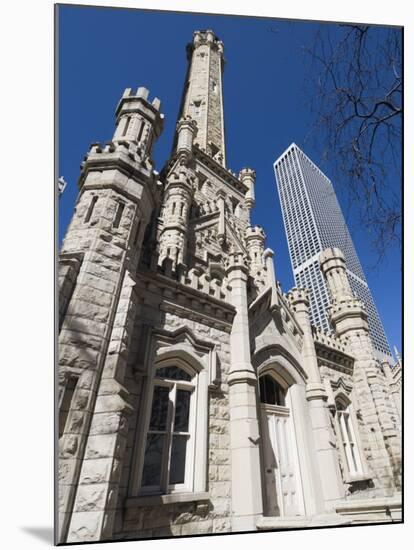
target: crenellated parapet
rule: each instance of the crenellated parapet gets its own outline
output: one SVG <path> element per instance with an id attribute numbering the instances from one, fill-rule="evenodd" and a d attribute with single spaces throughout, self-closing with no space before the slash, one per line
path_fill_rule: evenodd
<path id="1" fill-rule="evenodd" d="M 337 337 L 333 334 L 325 331 L 319 327 L 314 327 L 313 325 L 312 330 L 313 336 L 315 343 L 320 344 L 327 347 L 332 349 L 343 353 L 347 353 L 348 349 L 348 340 L 347 336 L 341 339 Z"/>
<path id="2" fill-rule="evenodd" d="M 307 289 L 294 287 L 285 295 L 287 299 L 293 307 L 295 309 L 298 305 L 302 305 L 307 308 L 309 308 L 309 293 Z"/>
<path id="3" fill-rule="evenodd" d="M 118 168 L 124 172 L 136 176 L 137 180 L 142 180 L 142 178 L 149 178 L 149 181 L 158 181 L 158 173 L 154 168 L 153 162 L 147 154 L 143 145 L 138 143 L 120 140 L 118 141 L 110 141 L 102 144 L 96 142 L 91 145 L 81 164 L 81 172 L 78 185 L 81 190 L 85 183 L 89 185 L 88 175 L 93 172 L 97 172 L 107 168 Z"/>
<path id="4" fill-rule="evenodd" d="M 330 320 L 336 334 L 340 337 L 342 337 L 352 330 L 360 330 L 368 333 L 368 327 L 367 314 L 365 306 L 358 298 L 344 298 L 340 301 L 334 300 L 331 305 L 327 309 Z"/>
<path id="5" fill-rule="evenodd" d="M 246 229 L 245 238 L 247 243 L 254 242 L 263 247 L 266 237 L 265 233 L 262 227 L 260 226 L 250 226 Z"/>
<path id="6" fill-rule="evenodd" d="M 211 30 L 207 30 L 201 31 L 198 30 L 193 32 L 193 43 L 189 47 L 190 49 L 193 48 L 195 49 L 200 47 L 206 45 L 210 47 L 216 51 L 223 57 L 224 51 L 224 47 L 223 42 L 216 37 L 215 33 Z"/>
<path id="7" fill-rule="evenodd" d="M 220 300 L 227 301 L 229 297 L 229 294 L 231 289 L 227 282 L 227 279 L 222 279 L 212 276 L 198 268 L 191 268 L 189 271 L 185 282 L 190 286 L 208 295 Z"/>
<path id="8" fill-rule="evenodd" d="M 78 185 L 82 193 L 89 190 L 112 188 L 135 202 L 142 201 L 142 184 L 148 192 L 147 196 L 153 209 L 156 204 L 160 195 L 159 173 L 154 169 L 154 164 L 151 157 L 154 144 L 162 132 L 164 116 L 160 111 L 161 104 L 158 98 L 149 101 L 149 93 L 146 88 L 140 87 L 135 94 L 130 88 L 125 90 L 116 109 L 116 127 L 112 140 L 104 144 L 93 143 L 83 160 Z"/>
<path id="9" fill-rule="evenodd" d="M 248 271 L 248 261 L 247 257 L 244 253 L 237 251 L 228 253 L 225 262 L 226 275 L 230 281 L 234 276 L 244 275 L 242 276 L 247 279 Z"/>

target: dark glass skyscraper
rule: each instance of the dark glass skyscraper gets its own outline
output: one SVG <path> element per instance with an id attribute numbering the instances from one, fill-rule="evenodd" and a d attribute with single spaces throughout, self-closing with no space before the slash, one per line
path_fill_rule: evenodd
<path id="1" fill-rule="evenodd" d="M 367 309 L 369 326 L 378 359 L 391 357 L 389 345 L 378 313 L 334 190 L 331 182 L 326 176 L 305 154 L 296 144 L 292 143 L 274 163 L 275 174 L 294 277 L 297 286 L 308 288 L 310 292 L 311 308 L 311 319 L 313 324 L 327 330 L 331 330 L 327 314 L 327 308 L 330 302 L 329 294 L 319 266 L 318 258 L 321 251 L 328 247 L 339 247 L 345 255 L 351 287 L 356 296 L 364 302 Z"/>

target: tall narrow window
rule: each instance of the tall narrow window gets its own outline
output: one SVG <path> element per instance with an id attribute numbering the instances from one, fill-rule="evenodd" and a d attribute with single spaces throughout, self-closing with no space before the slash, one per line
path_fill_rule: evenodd
<path id="1" fill-rule="evenodd" d="M 95 205 L 98 199 L 98 196 L 94 195 L 96 196 L 93 196 L 87 212 L 85 218 L 84 222 L 87 223 L 90 221 Z"/>
<path id="2" fill-rule="evenodd" d="M 346 406 L 340 401 L 336 401 L 336 412 L 340 435 L 348 469 L 350 476 L 355 476 L 363 473 L 362 465 L 356 441 L 355 433 L 350 415 L 350 406 Z"/>
<path id="3" fill-rule="evenodd" d="M 125 206 L 126 205 L 122 202 L 119 202 L 115 217 L 113 222 L 113 226 L 114 228 L 118 228 L 119 227 L 122 216 Z"/>
<path id="4" fill-rule="evenodd" d="M 131 118 L 129 115 L 126 120 L 126 121 L 123 131 L 122 136 L 124 136 L 126 135 L 130 124 Z"/>
<path id="5" fill-rule="evenodd" d="M 139 143 L 141 140 L 142 136 L 145 125 L 144 121 L 142 121 L 141 124 L 138 135 L 137 140 Z"/>
<path id="6" fill-rule="evenodd" d="M 153 134 L 151 133 L 148 138 L 146 149 L 147 154 L 150 154 L 153 140 Z"/>
<path id="7" fill-rule="evenodd" d="M 141 221 L 139 221 L 137 227 L 133 243 L 133 246 L 136 247 L 136 245 L 137 245 L 140 232 L 141 225 Z"/>
<path id="8" fill-rule="evenodd" d="M 196 117 L 200 116 L 201 112 L 201 100 L 194 100 L 193 105 L 193 116 Z"/>
<path id="9" fill-rule="evenodd" d="M 151 409 L 146 437 L 144 457 L 141 480 L 141 492 L 145 493 L 154 492 L 171 492 L 189 489 L 193 436 L 192 418 L 195 416 L 191 412 L 195 404 L 193 400 L 195 386 L 192 375 L 178 366 L 170 366 L 157 369 L 153 385 Z"/>
<path id="10" fill-rule="evenodd" d="M 78 376 L 70 376 L 66 383 L 64 390 L 59 412 L 59 438 L 63 435 L 65 428 L 70 407 L 76 386 L 78 380 Z"/>

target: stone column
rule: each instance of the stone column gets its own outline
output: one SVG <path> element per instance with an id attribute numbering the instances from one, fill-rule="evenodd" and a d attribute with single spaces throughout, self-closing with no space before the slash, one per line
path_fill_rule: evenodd
<path id="1" fill-rule="evenodd" d="M 181 165 L 177 170 L 170 173 L 167 177 L 166 189 L 163 201 L 163 225 L 159 239 L 159 255 L 158 262 L 161 266 L 165 259 L 171 260 L 171 269 L 176 272 L 177 266 L 185 264 L 187 251 L 188 227 L 189 216 L 195 178 L 193 170 Z"/>
<path id="2" fill-rule="evenodd" d="M 271 248 L 267 248 L 264 252 L 263 256 L 265 263 L 267 274 L 267 281 L 269 286 L 276 289 L 276 278 L 273 258 L 274 256 L 274 252 Z"/>
<path id="3" fill-rule="evenodd" d="M 353 296 L 349 283 L 346 271 L 345 257 L 339 248 L 331 248 L 322 252 L 320 256 L 320 264 L 330 292 L 332 300 L 330 311 L 330 319 L 338 338 L 348 337 L 348 349 L 355 359 L 353 376 L 356 392 L 364 427 L 363 439 L 365 443 L 365 455 L 368 463 L 376 480 L 376 486 L 382 488 L 386 494 L 392 493 L 394 486 L 400 487 L 401 461 L 400 434 L 396 430 L 386 406 L 386 399 L 387 387 L 381 380 L 379 365 L 374 355 L 372 343 L 369 332 L 365 307 L 360 300 Z"/>
<path id="4" fill-rule="evenodd" d="M 249 214 L 255 204 L 255 188 L 254 190 L 256 174 L 254 170 L 249 168 L 243 168 L 239 173 L 239 180 L 247 186 L 247 191 L 245 195 L 245 203 L 248 209 Z"/>
<path id="5" fill-rule="evenodd" d="M 177 142 L 176 150 L 181 162 L 187 162 L 192 155 L 192 152 L 194 139 L 197 134 L 197 125 L 196 121 L 192 120 L 190 116 L 185 116 L 178 121 L 177 126 L 177 132 L 176 136 Z"/>
<path id="6" fill-rule="evenodd" d="M 309 298 L 306 290 L 293 288 L 289 293 L 288 297 L 295 312 L 295 316 L 303 332 L 303 341 L 302 356 L 304 360 L 304 366 L 309 379 L 306 388 L 306 395 L 310 416 L 322 490 L 326 511 L 331 511 L 335 503 L 343 497 L 345 492 L 341 476 L 337 451 L 335 447 L 327 403 L 328 397 L 320 376 L 312 332 L 309 313 Z"/>
<path id="7" fill-rule="evenodd" d="M 232 531 L 244 531 L 255 530 L 257 520 L 263 513 L 261 470 L 261 466 L 259 450 L 259 424 L 257 406 L 257 378 L 251 363 L 246 285 L 248 269 L 245 259 L 241 253 L 231 253 L 229 257 L 226 273 L 231 291 L 231 303 L 236 309 L 236 313 L 233 323 L 230 340 L 231 358 L 231 365 L 228 379 L 229 391 L 230 425 L 232 473 Z"/>
<path id="8" fill-rule="evenodd" d="M 222 247 L 226 239 L 225 213 L 225 192 L 220 188 L 217 192 L 217 202 L 219 213 L 219 218 L 217 236 L 217 240 Z"/>
<path id="9" fill-rule="evenodd" d="M 262 272 L 264 267 L 264 244 L 266 236 L 262 227 L 258 226 L 250 226 L 246 229 L 245 238 L 246 245 L 250 259 L 250 264 L 252 275 Z"/>

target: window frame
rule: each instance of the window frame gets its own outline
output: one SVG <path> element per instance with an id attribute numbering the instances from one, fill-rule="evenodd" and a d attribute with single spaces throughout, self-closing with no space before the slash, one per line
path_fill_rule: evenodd
<path id="1" fill-rule="evenodd" d="M 336 435 L 340 445 L 340 452 L 345 469 L 344 473 L 345 477 L 344 481 L 347 482 L 366 477 L 366 468 L 363 456 L 361 452 L 361 444 L 358 432 L 356 428 L 353 408 L 352 403 L 348 398 L 344 399 L 342 395 L 335 396 L 335 411 L 334 418 Z M 353 455 L 353 464 L 350 463 L 349 454 Z M 338 408 L 339 404 L 342 408 Z M 351 435 L 352 441 L 350 440 Z"/>
<path id="2" fill-rule="evenodd" d="M 208 382 L 206 369 L 194 361 L 190 364 L 187 360 L 183 360 L 178 352 L 177 355 L 155 361 L 146 380 L 143 385 L 142 392 L 143 397 L 138 412 L 140 418 L 137 431 L 135 456 L 129 493 L 133 497 L 146 497 L 160 495 L 180 495 L 196 492 L 206 491 L 207 481 L 206 471 L 207 467 L 208 405 Z M 169 403 L 170 426 L 172 430 L 167 436 L 170 440 L 168 452 L 163 451 L 160 486 L 142 487 L 142 478 L 144 465 L 146 444 L 151 414 L 154 391 L 156 385 L 174 386 L 174 391 L 181 388 L 186 389 L 192 388 L 190 400 L 189 421 L 188 431 L 190 444 L 187 448 L 186 458 L 185 481 L 181 484 L 170 484 L 169 480 L 174 416 L 174 411 Z M 155 375 L 158 369 L 172 366 L 178 367 L 190 375 L 192 379 L 190 382 L 159 378 Z"/>

